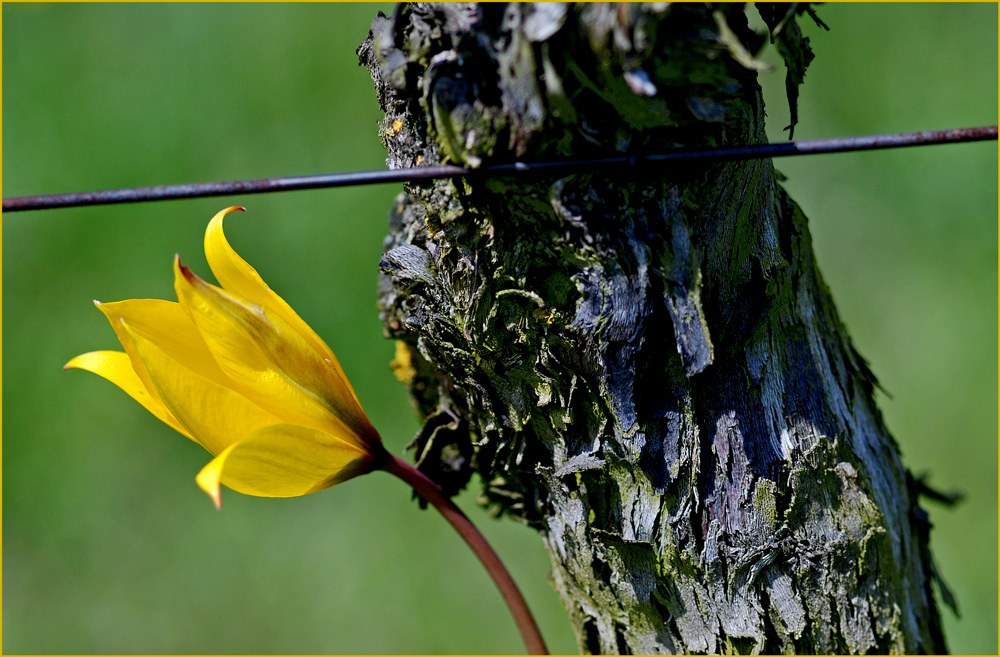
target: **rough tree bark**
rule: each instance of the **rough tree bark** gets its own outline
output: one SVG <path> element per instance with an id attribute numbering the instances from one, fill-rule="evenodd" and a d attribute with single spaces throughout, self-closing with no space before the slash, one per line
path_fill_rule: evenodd
<path id="1" fill-rule="evenodd" d="M 593 653 L 912 653 L 945 651 L 931 585 L 936 578 L 928 547 L 928 521 L 873 399 L 874 377 L 851 343 L 814 261 L 806 218 L 777 182 L 780 178 L 769 159 L 646 170 L 641 166 L 558 178 L 459 179 L 413 184 L 393 207 L 381 270 L 380 307 L 387 333 L 398 340 L 397 374 L 409 384 L 425 423 L 414 442 L 418 467 L 455 494 L 478 472 L 485 505 L 537 528 L 552 555 L 555 585 L 570 613 L 582 650 Z M 401 5 L 391 17 L 379 16 L 358 54 L 371 71 L 385 116 L 381 131 L 391 169 L 450 161 L 472 166 L 521 159 L 603 155 L 765 142 L 764 109 L 754 55 L 768 37 L 749 30 L 744 5 L 507 5 Z M 760 4 L 758 9 L 786 63 L 791 105 L 812 54 L 796 23 L 808 6 Z"/>

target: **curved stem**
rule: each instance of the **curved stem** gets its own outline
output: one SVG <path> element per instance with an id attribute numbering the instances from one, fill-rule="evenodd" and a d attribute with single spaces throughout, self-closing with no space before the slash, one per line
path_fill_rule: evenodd
<path id="1" fill-rule="evenodd" d="M 548 654 L 545 644 L 524 599 L 510 575 L 493 549 L 482 535 L 460 509 L 441 491 L 440 487 L 425 475 L 412 466 L 390 453 L 383 469 L 403 480 L 440 512 L 464 539 L 483 564 L 500 591 L 517 625 L 529 654 L 538 655 Z"/>

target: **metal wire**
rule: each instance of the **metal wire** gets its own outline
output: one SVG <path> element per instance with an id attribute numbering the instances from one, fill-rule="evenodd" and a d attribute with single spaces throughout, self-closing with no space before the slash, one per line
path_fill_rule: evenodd
<path id="1" fill-rule="evenodd" d="M 682 160 L 707 162 L 898 148 L 925 145 L 997 140 L 998 130 L 996 125 L 984 127 L 863 136 L 695 150 L 683 149 L 662 153 L 625 155 L 602 158 L 583 158 L 541 162 L 516 162 L 473 169 L 452 165 L 437 165 L 391 170 L 379 170 L 220 182 L 198 183 L 73 193 L 5 198 L 2 203 L 3 212 L 220 196 L 404 182 L 436 178 L 535 175 L 559 175 L 626 166 L 634 168 L 655 167 Z"/>

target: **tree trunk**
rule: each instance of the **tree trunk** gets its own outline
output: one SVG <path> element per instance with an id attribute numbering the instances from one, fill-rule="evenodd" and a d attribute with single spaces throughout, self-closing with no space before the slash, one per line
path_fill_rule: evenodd
<path id="1" fill-rule="evenodd" d="M 917 491 L 873 400 L 874 377 L 850 341 L 814 261 L 806 219 L 779 184 L 770 159 L 648 169 L 637 156 L 635 166 L 563 177 L 467 178 L 412 184 L 393 207 L 381 270 L 380 307 L 387 333 L 398 340 L 397 374 L 409 384 L 425 423 L 414 443 L 419 468 L 454 494 L 477 472 L 483 480 L 482 501 L 497 513 L 520 519 L 541 532 L 552 557 L 555 581 L 584 651 L 595 653 L 937 653 L 945 650 L 933 594 L 926 515 L 917 506 Z M 450 161 L 473 167 L 504 161 L 606 155 L 765 142 L 764 108 L 753 55 L 767 38 L 749 30 L 743 5 L 417 5 L 378 18 L 358 54 L 371 71 L 385 116 L 381 131 L 391 169 Z M 761 5 L 759 9 L 787 66 L 790 102 L 812 55 L 795 22 L 806 7 Z"/>

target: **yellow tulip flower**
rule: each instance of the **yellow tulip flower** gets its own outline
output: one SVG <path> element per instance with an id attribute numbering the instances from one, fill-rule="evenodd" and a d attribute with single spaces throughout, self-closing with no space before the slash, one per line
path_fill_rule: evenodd
<path id="1" fill-rule="evenodd" d="M 488 542 L 437 485 L 417 469 L 386 451 L 332 351 L 230 246 L 223 233 L 223 219 L 229 212 L 245 209 L 237 206 L 220 211 L 210 222 L 205 235 L 206 258 L 221 287 L 206 283 L 174 259 L 176 301 L 137 299 L 96 305 L 108 318 L 125 351 L 98 351 L 79 355 L 63 367 L 89 370 L 118 385 L 159 419 L 208 450 L 214 457 L 195 478 L 198 484 L 221 509 L 221 484 L 244 494 L 269 497 L 291 497 L 311 493 L 380 468 L 401 479 L 440 511 L 478 556 L 500 590 L 531 654 L 547 654 L 543 639 L 517 586 Z"/>
<path id="2" fill-rule="evenodd" d="M 64 367 L 89 370 L 115 383 L 159 419 L 208 450 L 215 457 L 196 477 L 197 484 L 221 507 L 220 484 L 246 494 L 271 497 L 290 497 L 311 493 L 384 466 L 387 454 L 332 351 L 230 246 L 223 233 L 223 217 L 240 207 L 230 207 L 216 214 L 206 230 L 205 247 L 208 262 L 221 287 L 206 283 L 175 259 L 175 287 L 178 303 L 147 298 L 95 305 L 108 317 L 125 351 L 98 351 L 77 356 Z"/>

